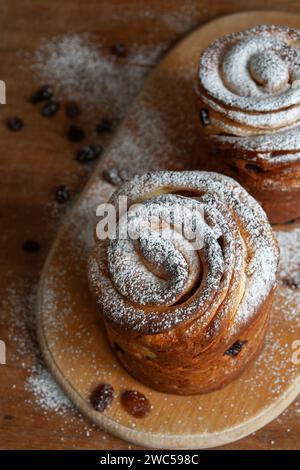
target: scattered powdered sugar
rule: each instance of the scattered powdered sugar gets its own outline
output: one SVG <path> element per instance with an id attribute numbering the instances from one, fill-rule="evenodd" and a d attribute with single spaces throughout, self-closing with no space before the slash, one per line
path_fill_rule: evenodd
<path id="1" fill-rule="evenodd" d="M 147 102 L 139 102 L 137 106 L 134 104 L 131 110 L 131 116 L 135 123 L 133 132 L 128 126 L 121 128 L 112 143 L 110 148 L 111 162 L 116 165 L 124 165 L 129 174 L 144 173 L 151 170 L 164 169 L 168 164 L 170 155 L 177 157 L 173 142 L 174 136 L 170 127 L 155 107 Z"/>
<path id="2" fill-rule="evenodd" d="M 43 360 L 36 340 L 35 323 L 35 316 L 37 285 L 33 279 L 27 278 L 16 282 L 12 282 L 2 293 L 0 304 L 1 319 L 7 327 L 7 348 L 9 355 L 8 359 L 11 364 L 26 371 L 25 381 L 22 385 L 27 393 L 23 407 L 28 406 L 28 413 L 32 413 L 31 409 L 37 409 L 42 411 L 46 419 L 50 420 L 54 416 L 62 416 L 64 424 L 58 424 L 57 433 L 61 442 L 65 440 L 65 432 L 70 428 L 74 436 L 74 443 L 68 437 L 68 445 L 77 448 L 77 439 L 83 436 L 90 437 L 98 430 L 98 426 L 86 422 L 85 418 L 78 413 L 69 399 L 61 389 L 54 378 L 48 370 Z M 96 438 L 106 440 L 109 435 L 102 431 Z M 11 389 L 15 390 L 17 386 L 13 384 Z"/>
<path id="3" fill-rule="evenodd" d="M 289 232 L 275 232 L 280 245 L 281 254 L 280 261 L 280 273 L 279 277 L 281 284 L 281 288 L 278 294 L 280 301 L 283 317 L 285 321 L 291 322 L 295 323 L 293 328 L 300 327 L 300 265 L 300 228 L 296 228 Z"/>
<path id="4" fill-rule="evenodd" d="M 3 293 L 0 303 L 1 313 L 1 319 L 8 324 L 7 331 L 8 340 L 12 342 L 17 339 L 15 350 L 12 354 L 11 359 L 20 362 L 25 358 L 27 353 L 31 353 L 34 345 L 32 340 L 35 326 L 34 315 L 34 311 L 37 288 L 37 284 L 30 279 L 24 279 L 21 281 L 11 283 Z M 26 365 L 23 361 L 22 364 Z"/>
<path id="5" fill-rule="evenodd" d="M 61 414 L 72 408 L 70 401 L 64 394 L 53 377 L 48 371 L 41 357 L 35 333 L 35 316 L 37 285 L 30 279 L 24 279 L 24 280 L 12 283 L 6 290 L 3 295 L 1 302 L 1 316 L 8 326 L 7 331 L 8 340 L 12 347 L 8 346 L 10 353 L 10 360 L 27 371 L 27 377 L 25 381 L 25 390 L 33 394 L 33 400 L 29 399 L 27 403 L 37 405 L 45 411 L 54 411 Z"/>
<path id="6" fill-rule="evenodd" d="M 171 12 L 168 8 L 165 14 L 163 11 L 157 12 L 159 11 L 153 9 L 147 8 L 142 13 L 144 17 L 150 18 L 157 21 L 159 27 L 157 28 L 160 32 L 162 27 L 166 27 L 173 31 L 175 31 L 178 33 L 183 33 L 187 31 L 193 27 L 197 24 L 197 14 L 199 7 L 196 2 L 186 2 L 186 1 L 181 4 L 176 5 L 176 10 Z"/>
<path id="7" fill-rule="evenodd" d="M 153 46 L 132 46 L 125 59 L 118 59 L 111 56 L 110 52 L 89 33 L 69 34 L 43 40 L 42 44 L 31 59 L 31 67 L 37 74 L 40 80 L 51 84 L 55 87 L 56 95 L 65 99 L 75 100 L 84 106 L 85 111 L 98 110 L 105 116 L 122 118 L 129 104 L 140 89 L 146 76 L 153 67 L 158 58 L 167 49 L 164 44 Z"/>
<path id="8" fill-rule="evenodd" d="M 43 364 L 38 364 L 37 366 L 33 367 L 29 376 L 25 384 L 25 389 L 31 392 L 34 396 L 34 403 L 44 410 L 47 411 L 53 411 L 59 414 L 64 414 L 68 410 L 70 410 L 73 406 L 67 396 L 62 391 L 50 373 Z"/>
<path id="9" fill-rule="evenodd" d="M 296 228 L 292 230 L 287 232 L 280 231 L 276 231 L 276 236 L 280 245 L 281 254 L 280 259 L 280 278 L 285 279 L 288 277 L 292 277 L 295 275 L 299 275 L 300 269 L 300 228 Z"/>

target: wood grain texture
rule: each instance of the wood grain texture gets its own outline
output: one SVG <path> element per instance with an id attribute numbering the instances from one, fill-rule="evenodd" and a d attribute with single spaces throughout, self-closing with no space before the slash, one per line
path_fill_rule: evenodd
<path id="1" fill-rule="evenodd" d="M 1 125 L 0 130 L 0 172 L 1 178 L 0 195 L 1 241 L 0 265 L 1 275 L 1 297 L 6 300 L 8 287 L 22 285 L 35 285 L 60 221 L 64 218 L 65 208 L 56 206 L 53 200 L 53 190 L 59 184 L 66 184 L 71 187 L 72 204 L 91 171 L 84 169 L 73 160 L 74 148 L 64 139 L 63 130 L 66 124 L 63 116 L 57 116 L 56 121 L 45 122 L 36 116 L 26 99 L 39 83 L 27 70 L 18 68 L 22 61 L 18 54 L 19 48 L 30 53 L 36 50 L 42 38 L 68 32 L 96 31 L 101 35 L 108 48 L 116 42 L 124 42 L 130 47 L 134 42 L 156 44 L 164 42 L 170 46 L 190 29 L 216 16 L 237 11 L 267 8 L 296 12 L 300 11 L 300 3 L 293 1 L 265 1 L 262 6 L 261 1 L 218 1 L 214 2 L 194 1 L 181 2 L 177 0 L 151 2 L 151 15 L 141 17 L 141 12 L 149 7 L 149 2 L 131 1 L 49 1 L 32 1 L 2 0 L 0 7 L 0 78 L 7 82 L 8 96 L 7 105 L 0 108 Z M 10 320 L 6 318 L 1 321 L 0 338 L 7 341 L 8 364 L 0 369 L 1 398 L 0 405 L 0 436 L 1 448 L 61 448 L 128 448 L 127 444 L 96 429 L 86 436 L 85 428 L 89 426 L 71 411 L 67 417 L 54 414 L 47 415 L 33 404 L 27 403 L 33 397 L 23 388 L 27 373 L 20 363 L 14 361 L 15 343 L 8 333 Z M 233 449 L 274 449 L 278 448 L 299 449 L 300 435 L 299 404 L 295 403 L 285 414 L 254 435 L 225 447 Z M 24 131 L 18 135 L 8 133 L 4 125 L 5 118 L 17 114 L 26 120 Z M 38 239 L 42 248 L 38 254 L 30 255 L 22 251 L 22 242 L 29 238 Z M 175 22 L 166 23 L 165 17 L 178 18 Z M 128 27 L 124 27 L 123 17 L 126 13 Z M 24 291 L 25 302 L 28 291 L 27 287 Z M 24 355 L 24 361 L 31 361 Z M 1 314 L 5 311 L 4 303 Z"/>

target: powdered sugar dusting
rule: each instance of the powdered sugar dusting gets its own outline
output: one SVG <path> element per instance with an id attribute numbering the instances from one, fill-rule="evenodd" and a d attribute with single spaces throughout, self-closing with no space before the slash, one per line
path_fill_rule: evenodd
<path id="1" fill-rule="evenodd" d="M 276 235 L 279 242 L 281 251 L 280 264 L 280 273 L 281 279 L 286 277 L 295 275 L 299 272 L 300 260 L 300 228 L 296 228 L 288 232 L 277 231 Z"/>
<path id="2" fill-rule="evenodd" d="M 211 44 L 201 56 L 199 70 L 199 82 L 196 88 L 200 103 L 209 110 L 210 122 L 203 131 L 209 133 L 209 138 L 219 147 L 234 149 L 247 161 L 268 166 L 268 170 L 277 169 L 276 173 L 261 176 L 261 186 L 288 188 L 290 181 L 294 177 L 294 186 L 297 186 L 297 174 L 299 170 L 299 154 L 300 90 L 299 86 L 300 70 L 300 31 L 283 26 L 261 25 L 252 29 L 227 35 Z"/>
<path id="3" fill-rule="evenodd" d="M 63 393 L 48 370 L 43 365 L 39 364 L 38 366 L 33 368 L 29 377 L 25 385 L 25 389 L 31 392 L 34 397 L 34 403 L 44 410 L 47 411 L 53 411 L 59 414 L 63 414 L 73 407 L 69 399 Z"/>
<path id="4" fill-rule="evenodd" d="M 218 136 L 216 137 L 218 141 L 225 144 L 228 143 L 233 145 L 237 149 L 250 151 L 254 153 L 257 152 L 268 155 L 268 158 L 275 162 L 290 161 L 298 160 L 299 158 L 300 141 L 299 132 L 299 126 L 297 125 L 289 130 L 280 132 L 261 135 L 253 135 L 250 137 L 237 138 L 230 136 Z M 270 155 L 274 151 L 283 152 L 278 155 Z"/>
<path id="5" fill-rule="evenodd" d="M 237 236 L 237 243 L 243 238 L 243 244 L 236 245 L 234 249 L 241 265 L 247 258 L 247 270 L 248 276 L 244 295 L 235 317 L 232 328 L 234 330 L 249 320 L 256 311 L 258 303 L 264 300 L 274 285 L 277 267 L 277 249 L 271 230 L 264 213 L 257 203 L 234 181 L 221 175 L 202 172 L 157 172 L 140 177 L 136 177 L 114 195 L 112 201 L 116 204 L 119 196 L 128 196 L 130 205 L 142 200 L 151 205 L 151 195 L 167 192 L 191 191 L 200 197 L 200 203 L 204 204 L 205 213 L 219 228 L 224 237 L 233 237 L 229 229 L 236 230 L 232 216 L 232 212 L 236 214 L 242 228 Z M 140 266 L 139 261 L 130 247 L 131 258 L 127 258 L 127 250 L 125 250 L 127 260 L 124 279 L 123 277 L 124 265 L 118 266 L 122 259 L 121 253 L 109 264 L 112 275 L 112 280 L 105 275 L 106 256 L 103 252 L 107 246 L 100 243 L 90 265 L 90 280 L 96 292 L 104 313 L 108 320 L 134 330 L 155 333 L 168 330 L 188 319 L 196 317 L 202 312 L 201 322 L 210 320 L 209 311 L 201 312 L 209 297 L 214 297 L 218 291 L 228 288 L 233 268 L 237 269 L 237 260 L 229 262 L 229 256 L 224 247 L 225 253 L 219 255 L 220 247 L 211 235 L 200 257 L 202 263 L 208 264 L 207 275 L 202 281 L 201 286 L 196 295 L 182 305 L 167 307 L 162 311 L 151 310 L 143 311 L 140 307 L 136 291 L 139 285 L 134 290 L 134 306 L 124 297 L 120 293 L 121 288 L 118 276 L 123 280 L 130 279 L 129 285 L 137 278 L 141 287 L 145 284 L 138 269 L 145 273 L 145 268 Z M 220 277 L 223 272 L 223 256 L 227 262 L 225 267 L 230 277 Z M 228 250 L 230 253 L 233 248 L 228 241 Z M 175 285 L 177 289 L 179 279 L 175 276 Z M 228 224 L 226 234 L 222 230 L 226 226 L 224 221 Z M 188 199 L 179 200 L 183 206 Z M 168 195 L 162 198 L 168 204 Z M 163 303 L 164 293 L 162 297 L 157 304 Z M 165 207 L 165 203 L 160 206 L 160 210 Z M 215 249 L 209 251 L 209 245 Z M 160 291 L 156 289 L 157 296 Z M 113 286 L 114 280 L 117 287 Z M 224 217 L 223 226 L 221 222 Z"/>
<path id="6" fill-rule="evenodd" d="M 171 153 L 175 161 L 177 152 L 174 148 L 173 141 L 174 135 L 158 110 L 145 100 L 132 108 L 131 113 L 131 119 L 135 121 L 134 130 L 127 126 L 122 128 L 113 141 L 110 149 L 110 153 L 112 157 L 110 165 L 116 165 L 125 167 L 129 174 L 143 173 L 152 170 L 165 168 L 169 163 Z"/>
<path id="7" fill-rule="evenodd" d="M 14 349 L 14 353 L 10 355 L 10 359 L 17 363 L 28 372 L 27 378 L 25 382 L 25 389 L 32 394 L 33 398 L 27 401 L 41 408 L 45 411 L 54 411 L 59 414 L 64 413 L 72 408 L 71 402 L 64 394 L 54 379 L 48 371 L 40 355 L 39 349 L 36 341 L 35 330 L 35 316 L 37 285 L 32 283 L 30 279 L 26 279 L 21 282 L 11 284 L 3 296 L 1 304 L 2 317 L 8 325 L 8 340 L 13 343 Z"/>
<path id="8" fill-rule="evenodd" d="M 155 46 L 133 46 L 125 60 L 118 60 L 113 58 L 100 42 L 87 32 L 82 34 L 69 34 L 44 40 L 32 59 L 31 67 L 38 75 L 40 79 L 55 86 L 57 96 L 66 99 L 74 100 L 83 105 L 85 110 L 90 112 L 92 108 L 99 111 L 106 116 L 122 118 L 129 104 L 140 89 L 145 77 L 159 57 L 165 50 L 166 46 L 162 44 Z"/>
<path id="9" fill-rule="evenodd" d="M 282 314 L 285 321 L 291 322 L 295 323 L 293 328 L 300 327 L 300 288 L 300 229 L 299 227 L 289 232 L 276 232 L 276 235 L 279 242 L 281 251 L 280 266 L 280 276 L 279 278 L 282 286 L 281 290 L 278 294 L 281 304 Z"/>
<path id="10" fill-rule="evenodd" d="M 293 81 L 298 80 L 300 63 L 299 46 L 299 32 L 283 26 L 262 25 L 252 29 L 237 33 L 233 33 L 217 40 L 204 52 L 200 60 L 199 78 L 201 86 L 216 100 L 224 105 L 246 111 L 264 112 L 280 110 L 299 103 L 300 89 L 295 82 L 293 86 L 288 81 L 291 76 Z M 276 69 L 281 68 L 276 76 L 269 76 L 270 55 L 278 54 L 279 58 L 275 61 Z M 253 58 L 256 58 L 256 72 L 253 77 Z M 274 85 L 274 79 L 279 89 Z M 225 75 L 224 82 L 221 74 Z M 261 59 L 258 63 L 257 57 Z"/>

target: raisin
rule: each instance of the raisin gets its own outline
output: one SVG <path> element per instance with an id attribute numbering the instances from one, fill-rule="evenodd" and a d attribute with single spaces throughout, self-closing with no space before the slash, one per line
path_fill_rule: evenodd
<path id="1" fill-rule="evenodd" d="M 17 117 L 12 117 L 14 118 L 9 118 L 7 121 L 7 125 L 8 129 L 14 132 L 21 130 L 23 128 L 24 124 L 21 118 Z"/>
<path id="2" fill-rule="evenodd" d="M 238 340 L 229 348 L 229 349 L 225 351 L 224 355 L 228 355 L 229 356 L 234 357 L 238 355 L 242 348 L 246 343 L 246 341 Z"/>
<path id="3" fill-rule="evenodd" d="M 144 418 L 149 413 L 151 409 L 151 405 L 148 399 L 143 394 L 139 392 L 134 390 L 129 390 L 131 391 L 126 391 L 122 394 L 121 399 L 122 404 L 125 410 L 135 418 Z"/>
<path id="4" fill-rule="evenodd" d="M 120 169 L 120 170 L 115 167 L 111 167 L 113 168 L 105 169 L 103 172 L 103 178 L 108 182 L 114 185 L 119 185 L 123 182 L 128 180 L 129 179 L 128 172 L 124 169 Z"/>
<path id="5" fill-rule="evenodd" d="M 112 130 L 112 123 L 111 121 L 107 119 L 103 119 L 97 126 L 96 129 L 97 133 L 111 132 Z"/>
<path id="6" fill-rule="evenodd" d="M 84 130 L 80 127 L 79 126 L 71 125 L 68 131 L 68 139 L 73 142 L 78 142 L 84 139 L 85 138 L 85 134 Z"/>
<path id="7" fill-rule="evenodd" d="M 263 169 L 258 166 L 258 165 L 250 163 L 249 163 L 245 165 L 245 168 L 250 171 L 253 172 L 258 173 L 262 173 L 263 171 Z"/>
<path id="8" fill-rule="evenodd" d="M 203 126 L 208 126 L 210 123 L 209 115 L 209 111 L 205 108 L 201 108 L 203 109 L 200 109 L 200 119 Z"/>
<path id="9" fill-rule="evenodd" d="M 51 117 L 55 115 L 59 110 L 60 109 L 60 105 L 58 102 L 54 101 L 48 101 L 44 106 L 41 111 L 42 116 L 47 117 Z"/>
<path id="10" fill-rule="evenodd" d="M 60 204 L 66 203 L 70 196 L 70 194 L 69 189 L 64 185 L 61 185 L 57 187 L 55 191 L 55 200 Z"/>
<path id="11" fill-rule="evenodd" d="M 92 161 L 98 158 L 102 153 L 103 149 L 101 145 L 99 144 L 90 144 L 90 145 L 83 147 L 77 154 L 77 158 L 76 156 L 77 161 L 78 161 L 82 163 Z"/>
<path id="12" fill-rule="evenodd" d="M 112 54 L 118 57 L 125 57 L 127 54 L 127 50 L 125 45 L 121 43 L 116 43 L 116 44 L 112 46 L 111 51 Z"/>
<path id="13" fill-rule="evenodd" d="M 298 289 L 300 286 L 300 278 L 299 280 L 294 278 L 284 278 L 283 281 L 283 283 L 287 286 L 292 289 Z"/>
<path id="14" fill-rule="evenodd" d="M 113 387 L 109 384 L 100 384 L 93 392 L 90 399 L 91 403 L 93 407 L 96 411 L 101 412 L 105 411 L 111 404 L 114 398 L 114 391 Z"/>
<path id="15" fill-rule="evenodd" d="M 54 93 L 54 88 L 49 85 L 44 85 L 31 95 L 30 101 L 34 104 L 51 99 Z"/>
<path id="16" fill-rule="evenodd" d="M 298 223 L 300 220 L 300 219 L 298 216 L 297 218 L 289 220 L 290 221 L 283 222 L 286 224 L 291 224 Z"/>
<path id="17" fill-rule="evenodd" d="M 29 253 L 35 253 L 39 251 L 40 250 L 40 246 L 39 242 L 38 242 L 34 240 L 26 240 L 23 244 L 22 246 L 24 251 L 28 252 Z"/>

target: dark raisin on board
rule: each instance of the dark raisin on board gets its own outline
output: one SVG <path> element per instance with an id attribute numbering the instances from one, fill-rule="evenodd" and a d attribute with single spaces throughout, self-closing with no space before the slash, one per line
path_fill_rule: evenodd
<path id="1" fill-rule="evenodd" d="M 92 161 L 100 157 L 101 153 L 102 155 L 103 147 L 99 144 L 91 144 L 87 146 L 86 146 L 79 150 L 76 157 L 77 161 L 83 163 Z"/>
<path id="2" fill-rule="evenodd" d="M 118 57 L 126 57 L 127 53 L 127 50 L 125 45 L 121 43 L 117 43 L 112 46 L 111 51 L 112 54 Z"/>
<path id="3" fill-rule="evenodd" d="M 34 240 L 25 240 L 22 246 L 24 251 L 30 253 L 35 253 L 39 251 L 40 250 L 40 246 L 39 242 L 38 242 Z"/>
<path id="4" fill-rule="evenodd" d="M 7 125 L 8 129 L 14 132 L 16 132 L 22 129 L 24 125 L 24 124 L 21 118 L 17 117 L 7 118 Z"/>
<path id="5" fill-rule="evenodd" d="M 48 85 L 45 85 L 41 87 L 31 95 L 30 101 L 34 104 L 41 103 L 39 102 L 46 101 L 52 98 L 54 94 L 54 90 L 52 86 Z"/>
<path id="6" fill-rule="evenodd" d="M 55 191 L 55 200 L 60 204 L 67 202 L 70 197 L 70 192 L 68 188 L 64 185 L 61 185 L 57 187 Z"/>
<path id="7" fill-rule="evenodd" d="M 224 355 L 231 356 L 229 357 L 234 357 L 238 355 L 240 352 L 242 348 L 246 343 L 248 341 L 237 340 L 229 349 L 224 352 Z"/>
<path id="8" fill-rule="evenodd" d="M 76 119 L 80 114 L 80 109 L 78 105 L 75 101 L 70 101 L 66 103 L 65 108 L 65 115 L 71 119 Z"/>
<path id="9" fill-rule="evenodd" d="M 250 163 L 247 163 L 245 166 L 246 169 L 252 172 L 257 173 L 262 173 L 263 171 L 263 169 L 258 166 L 258 165 Z"/>
<path id="10" fill-rule="evenodd" d="M 98 133 L 111 132 L 112 130 L 112 123 L 111 121 L 107 119 L 103 119 L 97 126 L 96 128 L 96 132 Z"/>
<path id="11" fill-rule="evenodd" d="M 102 174 L 105 181 L 109 182 L 109 183 L 117 186 L 128 180 L 129 178 L 128 172 L 124 169 L 119 169 L 115 167 L 105 169 Z"/>
<path id="12" fill-rule="evenodd" d="M 48 101 L 43 107 L 41 111 L 42 116 L 47 117 L 51 117 L 55 115 L 59 110 L 60 109 L 60 105 L 58 102 L 54 101 Z"/>
<path id="13" fill-rule="evenodd" d="M 300 286 L 300 277 L 299 275 L 299 279 L 293 278 L 284 278 L 282 281 L 285 285 L 292 289 L 298 289 Z"/>
<path id="14" fill-rule="evenodd" d="M 68 134 L 68 139 L 73 142 L 78 142 L 84 139 L 85 138 L 85 134 L 84 130 L 80 127 L 78 126 L 72 125 L 69 127 Z"/>
<path id="15" fill-rule="evenodd" d="M 90 400 L 93 407 L 96 411 L 100 412 L 104 412 L 111 404 L 114 398 L 114 391 L 113 387 L 109 384 L 100 384 L 93 392 L 91 395 Z"/>
<path id="16" fill-rule="evenodd" d="M 135 390 L 130 390 L 123 393 L 121 397 L 121 401 L 122 405 L 127 412 L 136 418 L 143 418 L 148 415 L 151 409 L 151 405 L 149 400 L 141 393 Z"/>
<path id="17" fill-rule="evenodd" d="M 206 108 L 202 108 L 201 110 L 200 108 L 200 119 L 203 126 L 208 126 L 210 123 L 209 112 Z"/>

